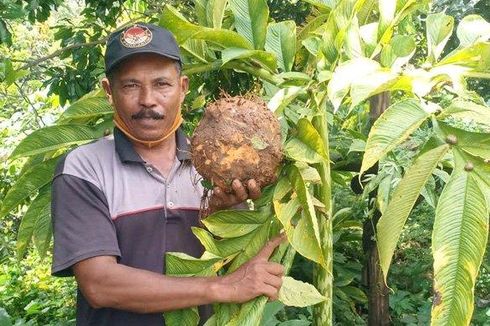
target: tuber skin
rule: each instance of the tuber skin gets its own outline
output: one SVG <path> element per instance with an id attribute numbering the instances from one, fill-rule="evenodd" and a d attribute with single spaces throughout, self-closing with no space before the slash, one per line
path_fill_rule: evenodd
<path id="1" fill-rule="evenodd" d="M 192 161 L 200 175 L 228 194 L 233 192 L 233 180 L 237 180 L 246 185 L 249 180 L 253 180 L 260 189 L 275 181 L 277 177 L 277 170 L 282 159 L 280 126 L 278 120 L 261 99 L 257 97 L 250 98 L 225 96 L 207 106 L 204 116 L 194 133 L 191 143 Z"/>

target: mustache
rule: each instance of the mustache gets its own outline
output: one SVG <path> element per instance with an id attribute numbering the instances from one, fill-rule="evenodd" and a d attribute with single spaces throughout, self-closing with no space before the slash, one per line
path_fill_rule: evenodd
<path id="1" fill-rule="evenodd" d="M 158 112 L 150 108 L 143 108 L 138 112 L 132 115 L 131 114 L 131 118 L 135 120 L 147 118 L 156 120 L 160 120 L 164 119 L 165 115 Z"/>

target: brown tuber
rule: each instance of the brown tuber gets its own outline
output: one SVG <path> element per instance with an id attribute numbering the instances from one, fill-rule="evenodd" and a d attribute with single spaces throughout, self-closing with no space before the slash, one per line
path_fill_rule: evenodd
<path id="1" fill-rule="evenodd" d="M 225 96 L 207 106 L 203 117 L 195 131 L 191 143 L 193 164 L 201 176 L 227 192 L 231 192 L 231 183 L 234 179 L 238 179 L 244 184 L 250 179 L 254 179 L 261 188 L 275 181 L 277 177 L 277 169 L 282 159 L 280 125 L 277 119 L 267 107 L 264 101 L 257 97 L 246 98 L 239 96 L 233 97 Z"/>

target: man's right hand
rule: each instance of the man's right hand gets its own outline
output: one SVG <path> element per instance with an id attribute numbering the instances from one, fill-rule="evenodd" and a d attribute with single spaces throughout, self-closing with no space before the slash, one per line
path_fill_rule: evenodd
<path id="1" fill-rule="evenodd" d="M 220 302 L 226 302 L 243 303 L 262 295 L 268 296 L 270 300 L 277 300 L 279 291 L 282 284 L 282 278 L 284 275 L 284 267 L 280 264 L 268 261 L 274 250 L 277 247 L 285 240 L 285 235 L 280 235 L 267 243 L 256 256 L 232 273 L 220 278 L 215 289 Z"/>

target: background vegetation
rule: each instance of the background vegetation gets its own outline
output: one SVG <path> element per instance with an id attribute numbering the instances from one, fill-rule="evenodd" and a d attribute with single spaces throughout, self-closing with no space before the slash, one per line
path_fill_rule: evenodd
<path id="1" fill-rule="evenodd" d="M 26 135 L 56 122 L 67 107 L 95 88 L 103 73 L 102 53 L 104 41 L 111 30 L 130 21 L 147 20 L 156 21 L 164 9 L 161 1 L 62 1 L 58 0 L 30 1 L 2 0 L 0 4 L 0 100 L 1 150 L 0 195 L 2 199 L 22 173 L 26 159 L 8 160 L 13 150 Z M 32 198 L 28 198 L 0 220 L 0 324 L 61 325 L 73 323 L 76 291 L 73 279 L 54 279 L 49 276 L 50 250 L 50 238 L 44 237 L 49 224 L 35 226 L 39 233 L 32 233 L 34 246 L 27 241 L 16 241 L 20 223 Z M 434 178 L 423 202 L 418 203 L 402 233 L 400 250 L 395 253 L 388 280 L 390 287 L 390 315 L 393 325 L 425 325 L 429 323 L 432 303 L 432 258 L 430 247 L 436 197 L 430 195 L 441 190 L 441 184 Z M 367 303 L 364 264 L 365 260 L 361 239 L 362 223 L 370 214 L 369 196 L 356 195 L 350 188 L 351 174 L 337 174 L 333 193 L 333 208 L 344 223 L 334 229 L 334 322 L 339 325 L 367 325 Z M 202 114 L 205 103 L 217 97 L 222 89 L 234 95 L 260 91 L 261 85 L 256 77 L 229 69 L 193 74 L 191 78 L 191 89 L 185 103 L 186 130 L 190 133 Z M 351 113 L 340 111 L 337 124 L 333 124 L 330 136 L 333 160 L 343 158 L 345 164 L 357 161 L 360 165 L 359 143 L 353 142 L 349 129 L 366 134 L 368 129 L 368 113 L 362 106 Z M 472 319 L 473 325 L 490 325 L 490 266 L 488 249 L 475 287 L 475 309 Z M 291 19 L 299 26 L 305 25 L 318 8 L 304 1 L 273 0 L 268 2 L 271 20 L 280 21 Z M 309 325 L 313 320 L 311 308 L 287 308 L 278 303 L 267 305 L 263 320 L 263 325 Z M 486 1 L 442 1 L 434 1 L 431 12 L 444 10 L 458 21 L 469 14 L 477 13 L 490 21 L 490 4 Z M 399 180 L 409 160 L 413 158 L 412 151 L 425 137 L 423 128 L 383 164 Z M 415 30 L 417 49 L 413 61 L 422 62 L 426 55 L 425 25 L 426 13 L 420 12 L 412 25 Z M 311 272 L 313 264 L 297 254 L 290 273 L 297 279 L 313 282 Z M 490 106 L 490 83 L 484 80 L 471 80 L 468 85 Z M 172 5 L 190 21 L 197 23 L 193 1 L 173 1 Z M 457 40 L 453 36 L 444 50 L 443 56 L 458 47 Z M 223 27 L 231 27 L 232 21 L 223 19 Z M 470 125 L 465 127 L 476 129 L 480 126 Z M 350 208 L 344 211 L 335 208 Z"/>

